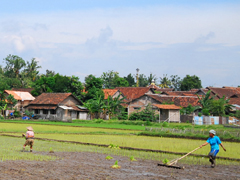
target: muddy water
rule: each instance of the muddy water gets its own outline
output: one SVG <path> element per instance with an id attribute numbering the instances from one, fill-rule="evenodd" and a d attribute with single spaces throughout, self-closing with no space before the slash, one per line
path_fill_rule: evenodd
<path id="1" fill-rule="evenodd" d="M 175 169 L 157 166 L 158 162 L 149 160 L 139 160 L 131 163 L 127 157 L 113 156 L 114 159 L 110 160 L 105 160 L 106 155 L 94 153 L 82 152 L 76 152 L 72 153 L 66 152 L 68 153 L 43 153 L 55 156 L 57 156 L 64 159 L 50 162 L 32 161 L 12 161 L 0 162 L 0 180 L 10 179 L 25 180 L 32 179 L 41 180 L 46 179 L 51 180 L 86 179 L 113 179 L 135 180 L 147 179 L 151 180 L 156 179 L 187 179 L 191 180 L 196 179 L 229 179 L 240 180 L 240 166 L 218 166 L 213 169 L 209 166 L 201 165 L 186 165 L 184 170 Z M 117 159 L 122 169 L 114 169 L 110 168 Z"/>

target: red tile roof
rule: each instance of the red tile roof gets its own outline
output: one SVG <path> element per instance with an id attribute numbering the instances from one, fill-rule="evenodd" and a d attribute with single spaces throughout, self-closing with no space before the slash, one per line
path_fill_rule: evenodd
<path id="1" fill-rule="evenodd" d="M 169 105 L 157 104 L 153 104 L 153 106 L 155 106 L 159 108 L 160 109 L 183 109 L 181 107 L 174 105 Z"/>
<path id="2" fill-rule="evenodd" d="M 112 96 L 119 90 L 117 89 L 103 89 L 104 95 L 104 99 L 108 99 L 108 96 Z"/>
<path id="3" fill-rule="evenodd" d="M 29 109 L 39 109 L 50 110 L 54 110 L 58 107 L 56 106 L 44 106 L 40 105 L 42 106 L 29 105 L 28 108 Z"/>
<path id="4" fill-rule="evenodd" d="M 43 104 L 48 105 L 56 105 L 60 103 L 68 97 L 72 95 L 71 93 L 43 93 L 40 95 L 34 100 L 30 103 L 30 105 L 32 104 L 36 105 L 38 104 L 45 105 Z"/>
<path id="5" fill-rule="evenodd" d="M 136 99 L 142 96 L 150 90 L 152 89 L 148 87 L 118 87 L 114 89 L 121 91 L 120 92 L 124 95 L 122 96 L 125 96 L 127 100 L 131 100 Z"/>
<path id="6" fill-rule="evenodd" d="M 232 104 L 240 105 L 240 98 L 234 97 L 236 98 L 230 98 L 229 104 L 234 105 Z"/>
<path id="7" fill-rule="evenodd" d="M 193 106 L 200 106 L 200 103 L 197 101 L 199 101 L 198 97 L 192 96 L 172 96 L 156 95 L 151 95 L 147 94 L 147 95 L 160 102 L 161 103 L 169 103 L 173 102 L 176 106 L 187 107 L 190 103 Z"/>
<path id="8" fill-rule="evenodd" d="M 216 87 L 207 87 L 208 90 L 212 90 L 211 91 L 213 95 L 217 95 L 218 98 L 223 98 L 221 97 L 225 96 L 225 98 L 230 98 L 232 95 L 240 93 L 239 88 L 233 87 L 218 88 Z"/>
<path id="9" fill-rule="evenodd" d="M 161 93 L 164 94 L 175 96 L 197 96 L 195 93 L 195 91 L 168 91 L 166 92 Z"/>

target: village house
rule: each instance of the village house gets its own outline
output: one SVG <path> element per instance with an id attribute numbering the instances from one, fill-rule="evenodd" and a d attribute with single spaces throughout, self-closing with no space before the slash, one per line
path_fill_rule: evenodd
<path id="1" fill-rule="evenodd" d="M 165 120 L 170 117 L 172 117 L 171 121 L 179 122 L 180 120 L 180 109 L 184 107 L 186 107 L 190 104 L 193 106 L 200 106 L 198 97 L 196 96 L 170 96 L 158 94 L 147 94 L 147 93 L 131 101 L 128 101 L 128 115 L 129 115 L 134 112 L 138 111 L 142 111 L 144 109 L 148 106 L 152 107 L 152 109 L 156 111 L 157 108 L 160 109 L 160 119 Z M 167 105 L 165 106 L 161 106 L 157 107 L 157 105 Z M 176 114 L 176 116 L 171 116 L 173 115 L 171 114 Z"/>
<path id="2" fill-rule="evenodd" d="M 177 106 L 173 104 L 173 105 L 156 104 L 153 104 L 153 106 L 158 108 L 159 116 L 159 122 L 163 121 L 172 122 L 176 122 L 180 123 L 180 111 L 181 107 Z"/>
<path id="3" fill-rule="evenodd" d="M 12 95 L 14 98 L 15 99 L 17 100 L 17 104 L 12 108 L 16 108 L 18 111 L 22 112 L 26 109 L 23 108 L 29 104 L 29 103 L 35 99 L 35 97 L 34 97 L 28 92 L 19 91 L 9 90 L 5 90 L 4 92 L 6 96 Z"/>
<path id="4" fill-rule="evenodd" d="M 71 93 L 44 93 L 40 95 L 26 107 L 29 111 L 33 111 L 35 115 L 38 115 L 40 119 L 45 119 L 63 121 L 68 121 L 76 119 L 89 119 L 88 112 L 89 111 L 85 108 L 80 106 L 82 105 L 81 101 L 77 98 Z"/>

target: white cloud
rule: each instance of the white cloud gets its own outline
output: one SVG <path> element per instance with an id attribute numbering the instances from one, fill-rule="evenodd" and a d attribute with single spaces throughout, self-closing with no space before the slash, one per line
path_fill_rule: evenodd
<path id="1" fill-rule="evenodd" d="M 151 71 L 159 77 L 163 74 L 178 74 L 181 76 L 188 74 L 194 74 L 198 75 L 206 82 L 210 84 L 217 83 L 226 85 L 233 82 L 230 77 L 238 74 L 240 41 L 240 24 L 239 7 L 197 8 L 194 9 L 186 7 L 158 7 L 134 8 L 98 9 L 83 10 L 85 11 L 54 12 L 43 14 L 34 14 L 10 15 L 7 17 L 0 17 L 0 23 L 1 27 L 0 36 L 0 56 L 5 57 L 7 53 L 17 54 L 28 60 L 32 57 L 38 57 L 44 70 L 49 69 L 68 75 L 77 74 L 83 80 L 85 75 L 92 74 L 100 75 L 103 71 L 114 70 L 120 72 L 120 75 L 126 75 L 129 73 L 135 73 L 135 69 L 139 66 L 141 73 L 149 74 Z M 235 85 L 240 84 L 238 80 L 234 80 Z M 234 67 L 228 65 L 234 63 Z"/>

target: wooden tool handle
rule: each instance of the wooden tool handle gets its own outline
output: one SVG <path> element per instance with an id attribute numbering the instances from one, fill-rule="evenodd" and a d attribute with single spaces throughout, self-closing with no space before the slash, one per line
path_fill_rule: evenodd
<path id="1" fill-rule="evenodd" d="M 199 147 L 197 148 L 183 156 L 178 159 L 170 164 L 168 165 L 171 165 L 182 159 L 192 153 L 199 149 L 201 147 Z"/>

